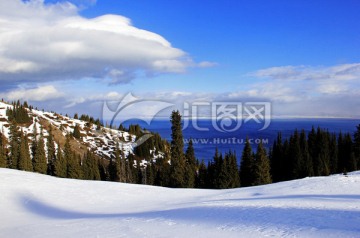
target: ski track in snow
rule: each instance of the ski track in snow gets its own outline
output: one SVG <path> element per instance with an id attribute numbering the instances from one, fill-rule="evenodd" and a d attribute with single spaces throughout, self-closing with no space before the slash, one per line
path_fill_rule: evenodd
<path id="1" fill-rule="evenodd" d="M 1 210 L 0 223 L 0 237 L 196 237 L 360 237 L 360 172 L 355 172 L 348 175 L 336 175 L 328 177 L 317 177 L 254 187 L 224 190 L 175 189 L 109 182 L 63 179 L 32 173 L 0 168 L 0 206 Z"/>

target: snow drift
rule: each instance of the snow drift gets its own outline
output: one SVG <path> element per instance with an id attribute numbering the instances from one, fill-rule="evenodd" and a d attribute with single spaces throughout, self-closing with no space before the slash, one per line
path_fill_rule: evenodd
<path id="1" fill-rule="evenodd" d="M 360 237 L 360 172 L 351 173 L 347 176 L 337 175 L 326 177 L 316 177 L 255 187 L 223 190 L 172 189 L 166 188 L 108 182 L 61 179 L 44 175 L 0 168 L 0 207 L 1 211 L 0 222 L 0 237 L 7 237 L 201 237 L 262 237 L 266 236 L 285 237 Z"/>

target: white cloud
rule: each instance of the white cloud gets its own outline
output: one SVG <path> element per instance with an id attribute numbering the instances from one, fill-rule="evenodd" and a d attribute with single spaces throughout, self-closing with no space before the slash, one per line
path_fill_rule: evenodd
<path id="1" fill-rule="evenodd" d="M 207 68 L 214 67 L 218 65 L 218 63 L 206 61 L 204 61 L 199 63 L 198 62 L 198 67 L 203 68 Z"/>
<path id="2" fill-rule="evenodd" d="M 1 0 L 0 5 L 0 81 L 37 82 L 93 77 L 98 78 L 109 78 L 110 83 L 129 83 L 138 73 L 149 75 L 161 73 L 176 73 L 183 72 L 193 63 L 186 53 L 171 46 L 169 42 L 161 36 L 155 33 L 134 27 L 128 18 L 116 15 L 106 15 L 91 19 L 87 19 L 78 15 L 79 8 L 68 2 L 62 2 L 54 4 L 45 4 L 43 0 L 31 0 L 24 2 L 20 0 Z M 90 2 L 77 0 L 75 4 L 88 3 Z"/>
<path id="3" fill-rule="evenodd" d="M 58 91 L 54 86 L 50 85 L 47 85 L 43 86 L 39 86 L 35 88 L 29 88 L 31 89 L 23 88 L 18 88 L 14 90 L 4 93 L 0 93 L 0 97 L 5 98 L 10 101 L 20 100 L 35 101 L 45 101 L 53 99 L 58 99 L 63 97 L 64 95 L 63 93 Z"/>
<path id="4" fill-rule="evenodd" d="M 263 69 L 252 73 L 249 75 L 261 78 L 267 78 L 277 80 L 321 80 L 342 81 L 358 79 L 360 78 L 360 63 L 355 63 L 351 64 L 345 64 L 328 67 L 322 67 L 300 66 L 288 66 L 274 67 Z"/>

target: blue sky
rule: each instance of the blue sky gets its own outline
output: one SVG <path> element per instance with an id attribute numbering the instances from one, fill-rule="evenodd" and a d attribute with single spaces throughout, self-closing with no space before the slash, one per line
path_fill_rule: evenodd
<path id="1" fill-rule="evenodd" d="M 168 101 L 174 104 L 174 108 L 181 108 L 183 102 L 210 101 L 272 101 L 273 116 L 289 116 L 360 117 L 360 39 L 359 16 L 360 2 L 354 0 L 292 1 L 278 0 L 270 1 L 260 0 L 248 1 L 230 0 L 220 1 L 210 0 L 206 1 L 124 0 L 115 1 L 105 0 L 42 1 L 0 0 L 0 78 L 1 85 L 0 96 L 10 100 L 21 98 L 46 109 L 68 113 L 81 112 L 101 117 L 101 103 L 105 100 L 120 100 L 129 92 L 143 99 Z"/>

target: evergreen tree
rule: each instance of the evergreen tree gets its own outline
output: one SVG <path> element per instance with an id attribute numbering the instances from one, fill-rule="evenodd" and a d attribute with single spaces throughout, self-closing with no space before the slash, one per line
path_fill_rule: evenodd
<path id="1" fill-rule="evenodd" d="M 71 155 L 67 157 L 68 164 L 67 171 L 67 177 L 69 178 L 78 179 L 82 179 L 83 177 L 81 165 L 81 157 L 75 153 L 76 152 L 71 151 Z M 66 156 L 65 152 L 64 151 L 64 156 Z"/>
<path id="2" fill-rule="evenodd" d="M 332 134 L 330 142 L 330 173 L 333 174 L 337 173 L 338 167 L 337 169 L 338 163 L 338 148 L 336 134 Z"/>
<path id="3" fill-rule="evenodd" d="M 117 171 L 116 160 L 115 162 L 113 158 L 111 158 L 108 166 L 108 170 L 107 168 L 109 175 L 109 181 L 117 181 Z"/>
<path id="4" fill-rule="evenodd" d="M 308 144 L 306 134 L 304 130 L 302 130 L 300 134 L 300 141 L 301 159 L 302 159 L 300 164 L 301 166 L 300 173 L 300 177 L 305 177 L 312 176 L 314 175 L 313 168 L 312 160 L 310 156 Z"/>
<path id="5" fill-rule="evenodd" d="M 34 172 L 43 173 L 41 174 L 46 174 L 47 170 L 47 161 L 46 157 L 45 146 L 43 137 L 42 132 L 41 132 L 36 149 L 35 156 L 33 160 L 33 164 Z"/>
<path id="6" fill-rule="evenodd" d="M 240 180 L 237 163 L 236 154 L 230 151 L 225 155 L 225 159 L 227 179 L 228 183 L 226 184 L 226 188 L 236 188 L 240 186 Z"/>
<path id="7" fill-rule="evenodd" d="M 282 181 L 283 179 L 283 175 L 284 167 L 283 169 L 284 163 L 284 153 L 283 148 L 282 135 L 280 131 L 277 136 L 277 138 L 274 142 L 272 150 L 270 154 L 271 174 L 274 182 Z"/>
<path id="8" fill-rule="evenodd" d="M 33 135 L 31 143 L 31 151 L 33 162 L 36 155 L 36 152 L 38 143 L 37 136 L 37 122 L 35 118 L 34 122 L 33 131 Z"/>
<path id="9" fill-rule="evenodd" d="M 83 168 L 83 179 L 88 180 L 100 180 L 100 174 L 97 160 L 93 153 L 92 153 L 88 151 L 84 156 L 83 161 L 82 170 Z"/>
<path id="10" fill-rule="evenodd" d="M 354 152 L 353 151 L 353 144 L 352 139 L 350 134 L 346 134 L 344 138 L 344 160 L 345 168 L 347 172 L 355 171 L 357 168 L 357 166 Z"/>
<path id="11" fill-rule="evenodd" d="M 357 168 L 360 168 L 360 123 L 356 128 L 356 132 L 354 134 L 354 155 L 356 160 L 357 166 Z"/>
<path id="12" fill-rule="evenodd" d="M 103 159 L 99 159 L 98 162 L 98 168 L 100 175 L 100 179 L 103 181 L 108 181 L 109 179 L 107 168 L 107 166 L 104 160 Z"/>
<path id="13" fill-rule="evenodd" d="M 253 185 L 259 185 L 272 183 L 272 181 L 270 173 L 270 163 L 266 153 L 266 151 L 261 142 L 258 146 L 256 156 L 254 168 L 254 180 Z"/>
<path id="14" fill-rule="evenodd" d="M 207 169 L 206 165 L 204 161 L 205 160 L 202 160 L 199 166 L 198 174 L 197 176 L 196 183 L 196 187 L 199 188 L 207 188 L 208 186 Z"/>
<path id="15" fill-rule="evenodd" d="M 254 159 L 252 153 L 252 149 L 248 138 L 247 137 L 246 141 L 242 154 L 242 156 L 240 166 L 240 178 L 241 186 L 243 187 L 250 186 L 253 184 L 254 180 L 253 174 L 254 163 Z"/>
<path id="16" fill-rule="evenodd" d="M 29 171 L 33 171 L 33 167 L 30 154 L 28 140 L 27 136 L 22 133 L 21 137 L 20 154 L 18 162 L 18 169 L 20 170 Z"/>
<path id="17" fill-rule="evenodd" d="M 182 132 L 181 125 L 181 116 L 179 111 L 173 111 L 171 117 L 171 125 L 172 123 L 171 130 L 172 131 L 171 138 L 172 136 L 171 145 L 171 150 L 170 183 L 170 187 L 184 187 L 185 183 L 185 178 L 184 180 L 185 172 L 185 161 L 184 154 L 183 149 L 184 151 L 184 145 Z"/>
<path id="18" fill-rule="evenodd" d="M 54 175 L 58 177 L 65 178 L 67 177 L 67 162 L 63 156 L 62 151 L 60 147 L 60 145 L 57 150 L 56 161 L 55 159 L 54 166 Z"/>
<path id="19" fill-rule="evenodd" d="M 80 126 L 77 124 L 75 126 L 72 134 L 74 138 L 79 139 L 81 138 Z"/>
<path id="20" fill-rule="evenodd" d="M 346 153 L 346 148 L 344 140 L 343 134 L 340 132 L 338 136 L 338 162 L 337 171 L 338 173 L 342 173 L 346 171 L 345 162 Z"/>
<path id="21" fill-rule="evenodd" d="M 15 121 L 11 121 L 10 127 L 9 130 L 10 131 L 9 136 L 10 141 L 9 143 L 10 149 L 9 147 L 10 153 L 8 159 L 7 167 L 9 168 L 16 169 L 18 168 L 18 164 L 20 153 L 20 138 L 21 134 L 18 129 L 17 125 Z"/>
<path id="22" fill-rule="evenodd" d="M 1 168 L 5 168 L 6 166 L 6 139 L 4 135 L 0 131 L 0 166 Z"/>
<path id="23" fill-rule="evenodd" d="M 47 155 L 48 163 L 47 174 L 50 175 L 54 175 L 54 163 L 56 158 L 55 145 L 53 136 L 52 131 L 52 127 L 50 124 L 49 129 L 49 136 L 48 136 L 46 145 L 47 149 Z"/>
<path id="24" fill-rule="evenodd" d="M 297 130 L 295 130 L 294 134 L 290 137 L 289 146 L 289 155 L 288 159 L 290 163 L 290 178 L 288 179 L 295 179 L 300 178 L 301 163 L 302 159 L 301 157 L 300 140 L 299 134 Z"/>
<path id="25" fill-rule="evenodd" d="M 190 188 L 194 188 L 195 186 L 196 168 L 196 164 L 195 151 L 194 151 L 192 139 L 190 139 L 185 155 L 186 160 L 185 173 L 185 187 Z"/>

